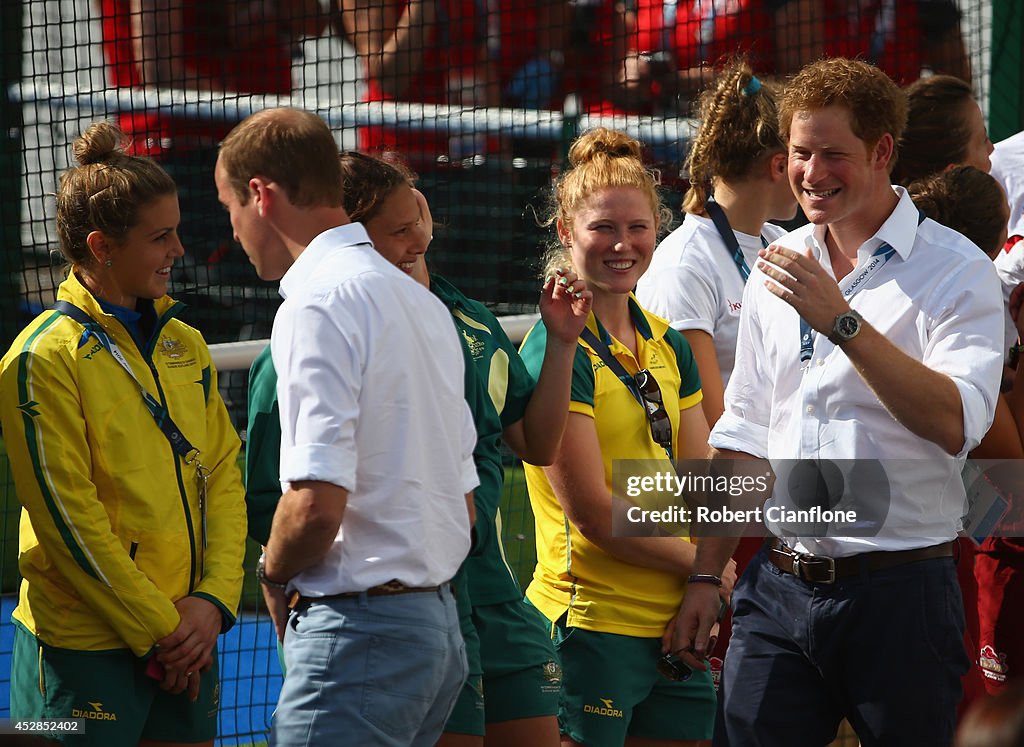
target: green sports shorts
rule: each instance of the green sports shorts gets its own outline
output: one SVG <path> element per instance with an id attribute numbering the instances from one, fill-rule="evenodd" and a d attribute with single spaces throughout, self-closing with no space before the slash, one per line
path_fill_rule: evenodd
<path id="1" fill-rule="evenodd" d="M 561 668 L 549 631 L 550 626 L 537 610 L 520 599 L 473 608 L 473 621 L 480 638 L 484 678 L 486 722 L 490 723 L 557 715 L 561 686 Z"/>
<path id="2" fill-rule="evenodd" d="M 562 734 L 591 747 L 621 747 L 627 736 L 658 740 L 704 740 L 712 737 L 716 705 L 716 698 L 710 671 L 694 672 L 686 682 L 671 682 L 657 672 L 656 663 L 661 654 L 661 638 L 643 638 L 565 627 L 564 618 L 555 625 L 555 644 L 560 656 L 563 672 L 563 685 L 559 713 L 559 724 Z"/>
<path id="3" fill-rule="evenodd" d="M 174 695 L 161 690 L 157 682 L 145 674 L 146 662 L 136 657 L 127 649 L 100 651 L 79 651 L 52 647 L 42 643 L 20 624 L 16 624 L 11 667 L 11 719 L 35 720 L 84 719 L 84 733 L 77 735 L 52 735 L 52 740 L 77 747 L 137 744 L 141 738 L 163 741 L 200 742 L 211 740 L 216 736 L 220 693 L 215 650 L 213 667 L 202 675 L 199 699 L 193 704 L 185 693 Z"/>

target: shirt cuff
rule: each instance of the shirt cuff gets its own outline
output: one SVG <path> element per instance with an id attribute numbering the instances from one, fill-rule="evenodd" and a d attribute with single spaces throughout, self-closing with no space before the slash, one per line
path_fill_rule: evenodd
<path id="1" fill-rule="evenodd" d="M 711 433 L 709 440 L 709 445 L 715 448 L 746 453 L 759 458 L 767 458 L 768 428 L 745 420 L 727 411 L 719 419 Z"/>
<path id="2" fill-rule="evenodd" d="M 281 460 L 281 481 L 283 490 L 290 483 L 301 481 L 319 481 L 333 484 L 352 492 L 357 488 L 355 476 L 356 459 L 354 454 L 335 445 L 321 444 L 305 444 L 292 447 L 282 451 Z"/>
<path id="3" fill-rule="evenodd" d="M 672 321 L 670 326 L 680 332 L 691 331 L 702 331 L 713 337 L 714 333 L 713 324 L 706 319 L 690 318 Z"/>
<path id="4" fill-rule="evenodd" d="M 989 411 L 983 395 L 973 386 L 961 380 L 954 378 L 952 379 L 960 394 L 964 427 L 964 445 L 961 451 L 955 457 L 959 459 L 966 458 L 967 454 L 978 445 L 991 426 L 994 415 L 994 406 L 991 411 L 991 417 L 986 417 Z"/>

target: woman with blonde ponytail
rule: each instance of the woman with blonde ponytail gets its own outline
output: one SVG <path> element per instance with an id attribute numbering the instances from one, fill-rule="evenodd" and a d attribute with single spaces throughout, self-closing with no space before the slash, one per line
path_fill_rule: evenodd
<path id="1" fill-rule="evenodd" d="M 613 515 L 622 518 L 631 509 L 623 500 L 638 500 L 613 481 L 613 465 L 635 460 L 654 472 L 671 472 L 673 459 L 700 459 L 706 455 L 708 430 L 700 405 L 702 385 L 686 338 L 640 306 L 631 292 L 650 263 L 659 231 L 667 225 L 668 215 L 660 200 L 654 175 L 640 162 L 641 144 L 623 133 L 601 128 L 583 134 L 570 148 L 570 167 L 555 184 L 547 221 L 556 227 L 558 242 L 548 256 L 548 275 L 571 268 L 593 294 L 592 311 L 575 353 L 569 408 L 564 435 L 553 463 L 547 467 L 524 464 L 536 524 L 538 563 L 526 595 L 553 634 L 563 670 L 559 719 L 563 745 L 618 747 L 624 745 L 698 745 L 711 738 L 715 700 L 710 673 L 685 671 L 664 657 L 662 637 L 678 610 L 691 575 L 695 549 L 682 526 L 674 525 L 675 535 L 644 527 L 643 536 L 625 536 Z M 539 375 L 549 330 L 542 321 L 526 337 L 520 353 L 532 375 Z M 735 577 L 727 574 L 723 588 L 727 596 Z"/>

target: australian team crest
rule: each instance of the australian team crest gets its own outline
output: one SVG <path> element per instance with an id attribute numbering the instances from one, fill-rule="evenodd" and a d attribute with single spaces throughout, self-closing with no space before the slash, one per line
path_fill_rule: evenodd
<path id="1" fill-rule="evenodd" d="M 483 357 L 486 345 L 483 341 L 479 340 L 476 336 L 469 333 L 465 330 L 460 330 L 468 349 L 475 361 Z"/>
<path id="2" fill-rule="evenodd" d="M 544 692 L 560 692 L 561 688 L 562 674 L 562 669 L 559 663 L 553 660 L 549 660 L 542 665 L 542 672 L 543 682 L 540 689 Z"/>
<path id="3" fill-rule="evenodd" d="M 159 348 L 163 354 L 169 358 L 176 359 L 180 358 L 188 352 L 186 346 L 179 340 L 166 337 L 160 340 Z"/>

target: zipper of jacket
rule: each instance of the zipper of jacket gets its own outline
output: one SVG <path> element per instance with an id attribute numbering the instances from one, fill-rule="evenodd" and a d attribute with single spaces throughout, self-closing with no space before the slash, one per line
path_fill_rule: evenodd
<path id="1" fill-rule="evenodd" d="M 194 591 L 196 584 L 197 557 L 195 536 L 187 492 L 185 488 L 181 467 L 182 459 L 168 442 L 174 462 L 179 494 L 181 498 L 190 546 L 190 560 L 189 595 Z M 155 344 L 164 326 L 184 308 L 184 304 L 175 302 L 165 313 L 157 318 L 157 322 L 151 333 L 145 350 L 139 350 L 140 354 L 150 370 L 157 388 L 157 393 L 162 406 L 167 410 L 167 403 L 153 358 Z M 122 326 L 128 333 L 129 340 L 138 347 L 134 337 L 122 322 Z"/>

